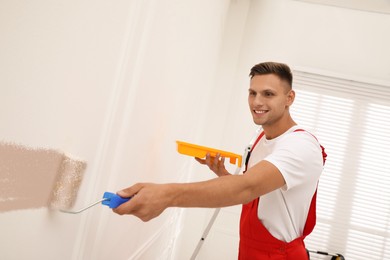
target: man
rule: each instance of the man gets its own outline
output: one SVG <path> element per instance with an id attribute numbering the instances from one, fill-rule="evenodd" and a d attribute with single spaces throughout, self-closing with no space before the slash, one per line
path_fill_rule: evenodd
<path id="1" fill-rule="evenodd" d="M 197 161 L 208 166 L 219 178 L 201 182 L 178 184 L 162 184 L 140 183 L 118 192 L 121 197 L 130 197 L 136 194 L 130 201 L 113 210 L 119 214 L 132 214 L 146 221 L 158 216 L 168 207 L 202 207 L 215 208 L 243 204 L 240 225 L 239 259 L 308 259 L 303 240 L 305 236 L 311 232 L 315 224 L 315 204 L 317 184 L 322 170 L 326 155 L 316 138 L 296 124 L 289 113 L 289 108 L 293 103 L 296 94 L 292 89 L 292 74 L 290 68 L 284 64 L 272 62 L 266 62 L 255 65 L 250 72 L 251 77 L 248 100 L 250 110 L 255 124 L 261 125 L 263 130 L 253 146 L 248 159 L 246 172 L 242 175 L 232 175 L 224 168 L 224 158 L 206 156 L 205 160 L 197 158 Z"/>

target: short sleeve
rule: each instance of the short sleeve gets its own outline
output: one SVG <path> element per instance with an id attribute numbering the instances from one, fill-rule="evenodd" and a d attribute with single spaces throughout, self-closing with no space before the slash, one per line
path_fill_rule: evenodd
<path id="1" fill-rule="evenodd" d="M 314 136 L 305 131 L 288 133 L 285 137 L 277 143 L 273 152 L 263 159 L 275 165 L 283 176 L 286 184 L 282 189 L 287 190 L 294 188 L 309 182 L 312 183 L 317 182 L 323 169 L 323 164 L 322 151 L 320 145 Z"/>

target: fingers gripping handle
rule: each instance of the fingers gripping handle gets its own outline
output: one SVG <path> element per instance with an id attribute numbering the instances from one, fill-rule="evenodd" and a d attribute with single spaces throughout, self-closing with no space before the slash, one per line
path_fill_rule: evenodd
<path id="1" fill-rule="evenodd" d="M 109 192 L 105 192 L 103 196 L 103 199 L 102 204 L 107 206 L 110 208 L 116 208 L 120 206 L 122 204 L 130 200 L 132 198 L 123 198 L 116 194 Z"/>

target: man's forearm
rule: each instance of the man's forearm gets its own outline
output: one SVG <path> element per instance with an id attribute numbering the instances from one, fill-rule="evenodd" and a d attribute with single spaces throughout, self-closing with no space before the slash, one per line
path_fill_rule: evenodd
<path id="1" fill-rule="evenodd" d="M 285 183 L 283 177 L 277 168 L 272 164 L 266 161 L 263 161 L 250 168 L 245 175 L 232 175 L 224 176 L 214 179 L 202 182 L 183 184 L 169 184 L 168 190 L 171 192 L 170 206 L 175 207 L 208 207 L 212 208 L 223 207 L 247 203 L 256 198 L 283 186 Z"/>
<path id="2" fill-rule="evenodd" d="M 172 197 L 170 206 L 175 207 L 203 207 L 214 208 L 223 207 L 246 203 L 252 200 L 255 196 L 250 182 L 246 176 L 240 175 L 228 175 L 206 181 L 200 182 L 180 184 L 169 184 L 169 192 Z"/>

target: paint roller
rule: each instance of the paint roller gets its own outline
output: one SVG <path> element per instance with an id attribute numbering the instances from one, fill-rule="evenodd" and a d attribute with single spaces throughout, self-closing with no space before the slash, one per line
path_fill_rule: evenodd
<path id="1" fill-rule="evenodd" d="M 122 204 L 130 200 L 132 198 L 123 198 L 111 192 L 104 192 L 103 197 L 103 198 L 85 207 L 75 211 L 66 210 L 60 209 L 61 212 L 71 214 L 77 214 L 82 212 L 100 203 L 109 207 L 110 208 L 116 208 Z"/>
<path id="2" fill-rule="evenodd" d="M 69 210 L 73 205 L 76 199 L 79 187 L 81 183 L 82 178 L 82 174 L 86 167 L 86 163 L 82 161 L 73 159 L 69 157 L 65 157 L 62 162 L 56 183 L 52 194 L 52 198 L 50 204 L 50 208 L 59 210 L 64 213 L 73 214 L 77 214 L 82 212 L 100 203 L 111 208 L 115 208 L 131 199 L 129 198 L 123 198 L 111 192 L 104 192 L 103 197 L 97 201 L 83 208 L 76 210 Z"/>
<path id="3" fill-rule="evenodd" d="M 83 160 L 74 159 L 64 154 L 61 154 L 61 162 L 60 160 L 57 176 L 48 206 L 52 209 L 64 210 L 69 209 L 73 206 L 76 200 L 77 194 L 83 178 L 83 174 L 86 168 L 86 162 L 82 161 Z"/>
<path id="4" fill-rule="evenodd" d="M 103 197 L 97 201 L 83 208 L 76 210 L 69 210 L 73 205 L 76 199 L 79 187 L 81 183 L 82 178 L 82 174 L 86 167 L 86 163 L 82 161 L 73 159 L 69 157 L 65 157 L 61 165 L 60 170 L 56 184 L 52 194 L 52 200 L 51 198 L 50 208 L 59 210 L 64 213 L 73 214 L 77 214 L 82 212 L 100 203 L 111 208 L 115 208 L 131 199 L 129 198 L 123 198 L 111 192 L 104 192 Z"/>

